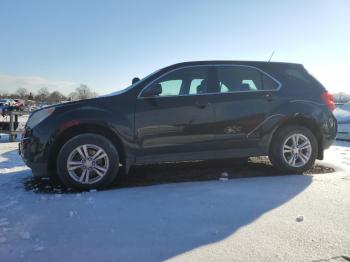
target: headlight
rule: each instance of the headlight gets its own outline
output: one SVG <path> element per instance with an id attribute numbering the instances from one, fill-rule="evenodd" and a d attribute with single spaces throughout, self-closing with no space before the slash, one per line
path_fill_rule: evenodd
<path id="1" fill-rule="evenodd" d="M 55 108 L 51 107 L 53 108 L 48 108 L 39 110 L 32 113 L 29 118 L 26 125 L 30 128 L 32 128 L 39 124 L 41 122 L 48 117 L 54 112 Z"/>

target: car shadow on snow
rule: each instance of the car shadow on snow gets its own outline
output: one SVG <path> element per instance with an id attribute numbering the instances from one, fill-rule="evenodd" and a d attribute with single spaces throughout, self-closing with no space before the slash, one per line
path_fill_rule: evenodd
<path id="1" fill-rule="evenodd" d="M 191 182 L 178 184 L 170 184 L 148 187 L 128 188 L 80 194 L 63 194 L 61 198 L 52 197 L 51 201 L 42 201 L 30 212 L 37 217 L 41 215 L 32 231 L 40 233 L 46 246 L 53 248 L 45 250 L 52 260 L 73 260 L 80 261 L 88 256 L 90 261 L 102 261 L 106 260 L 121 261 L 163 261 L 223 240 L 232 235 L 238 230 L 248 225 L 264 214 L 285 204 L 302 192 L 312 183 L 312 177 L 304 175 L 291 175 L 289 176 L 261 177 L 254 177 L 247 179 L 236 179 L 225 181 L 210 181 L 198 183 Z M 297 212 L 289 218 L 292 222 L 300 214 Z M 59 244 L 69 242 L 69 245 Z M 77 252 L 72 250 L 82 250 Z"/>
<path id="2" fill-rule="evenodd" d="M 21 200 L 21 212 L 26 214 L 26 217 L 35 217 L 35 220 L 28 220 L 28 231 L 37 232 L 40 239 L 45 245 L 45 250 L 30 256 L 43 261 L 49 257 L 53 260 L 71 260 L 82 261 L 88 257 L 90 261 L 159 261 L 175 257 L 185 253 L 225 239 L 233 234 L 239 229 L 251 223 L 264 214 L 288 202 L 307 188 L 312 182 L 312 177 L 307 175 L 295 175 L 281 176 L 266 159 L 251 159 L 248 163 L 244 164 L 228 160 L 156 165 L 134 167 L 128 176 L 123 176 L 110 189 L 123 188 L 122 190 L 109 190 L 72 194 L 59 194 L 72 191 L 54 183 L 50 180 L 40 180 L 31 178 L 29 170 L 10 173 L 3 178 L 9 179 L 15 175 L 22 179 L 25 189 L 40 193 L 56 193 L 48 197 L 42 196 L 36 199 L 32 193 Z M 1 156 L 11 159 L 15 155 L 10 152 Z M 232 179 L 221 179 L 224 172 Z M 251 177 L 248 179 L 237 179 L 242 177 Z M 203 181 L 199 183 L 193 183 L 193 181 Z M 202 180 L 217 180 L 205 182 Z M 176 182 L 189 182 L 179 184 Z M 295 217 L 289 218 L 294 221 Z"/>
<path id="3" fill-rule="evenodd" d="M 3 160 L 0 163 L 0 169 L 5 169 L 3 168 L 10 169 L 14 169 L 24 167 L 26 166 L 19 155 L 18 150 L 19 149 L 14 149 L 16 150 L 11 150 L 1 154 L 0 156 Z"/>
<path id="4" fill-rule="evenodd" d="M 108 189 L 126 188 L 174 183 L 199 181 L 218 180 L 225 181 L 229 179 L 245 178 L 250 177 L 283 176 L 286 175 L 273 168 L 267 157 L 254 157 L 246 161 L 230 159 L 191 162 L 171 163 L 152 165 L 135 166 L 131 168 L 129 174 L 125 175 L 122 167 L 115 182 Z M 62 185 L 55 179 L 37 178 L 31 177 L 24 180 L 24 185 L 27 190 L 40 193 L 62 193 L 77 192 Z M 317 174 L 334 172 L 333 168 L 318 164 L 304 174 Z"/>

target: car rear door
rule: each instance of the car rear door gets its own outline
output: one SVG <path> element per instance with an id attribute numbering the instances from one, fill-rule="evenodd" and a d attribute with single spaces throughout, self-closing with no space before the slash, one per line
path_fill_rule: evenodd
<path id="1" fill-rule="evenodd" d="M 216 133 L 217 157 L 224 157 L 250 155 L 258 151 L 262 148 L 261 141 L 264 135 L 262 126 L 268 118 L 273 117 L 273 111 L 277 104 L 276 97 L 276 92 L 280 86 L 277 80 L 260 70 L 256 68 L 248 66 L 230 65 L 224 65 L 220 66 L 216 66 L 217 90 L 215 97 L 216 115 Z"/>
<path id="2" fill-rule="evenodd" d="M 212 95 L 208 94 L 208 90 L 213 88 L 212 74 L 214 69 L 208 66 L 192 66 L 174 70 L 167 73 L 154 81 L 144 88 L 145 90 L 153 85 L 160 84 L 162 87 L 162 92 L 159 96 L 149 97 L 144 97 L 142 90 L 136 102 L 135 117 L 135 136 L 137 140 L 138 147 L 136 159 L 136 163 L 144 163 L 187 160 L 202 159 L 213 158 L 215 148 L 213 141 L 215 129 L 214 106 L 214 101 Z"/>

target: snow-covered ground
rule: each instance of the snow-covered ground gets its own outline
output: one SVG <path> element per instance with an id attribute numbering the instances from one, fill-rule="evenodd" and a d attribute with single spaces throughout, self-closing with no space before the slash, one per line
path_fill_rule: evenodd
<path id="1" fill-rule="evenodd" d="M 23 113 L 23 115 L 20 115 L 18 118 L 19 123 L 21 123 L 21 125 L 24 125 L 28 119 L 29 118 L 29 114 L 27 113 Z M 0 113 L 0 122 L 4 121 L 8 121 L 9 123 L 10 117 L 9 115 L 2 116 Z"/>
<path id="2" fill-rule="evenodd" d="M 25 124 L 27 121 L 29 117 L 30 116 L 26 113 L 23 113 L 23 115 L 18 116 L 18 126 L 16 130 L 18 133 L 18 135 L 23 131 Z M 0 113 L 0 122 L 10 122 L 10 117 L 9 115 L 3 116 Z M 9 140 L 8 136 L 1 133 L 1 129 L 0 131 L 0 142 L 6 141 L 10 141 Z"/>
<path id="3" fill-rule="evenodd" d="M 193 182 L 80 193 L 39 193 L 25 190 L 25 181 L 30 178 L 31 172 L 23 163 L 17 153 L 17 143 L 0 143 L 0 261 L 158 261 L 168 259 L 178 261 L 310 261 L 342 256 L 350 256 L 350 142 L 338 142 L 326 154 L 326 159 L 322 162 L 336 168 L 337 172 L 328 174 L 255 177 L 220 181 Z"/>

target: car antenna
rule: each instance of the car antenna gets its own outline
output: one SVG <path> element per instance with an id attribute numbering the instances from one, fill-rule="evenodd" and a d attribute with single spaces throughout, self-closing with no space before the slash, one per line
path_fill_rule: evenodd
<path id="1" fill-rule="evenodd" d="M 275 52 L 275 51 L 274 49 L 271 55 L 269 60 L 267 61 L 270 62 Z"/>

